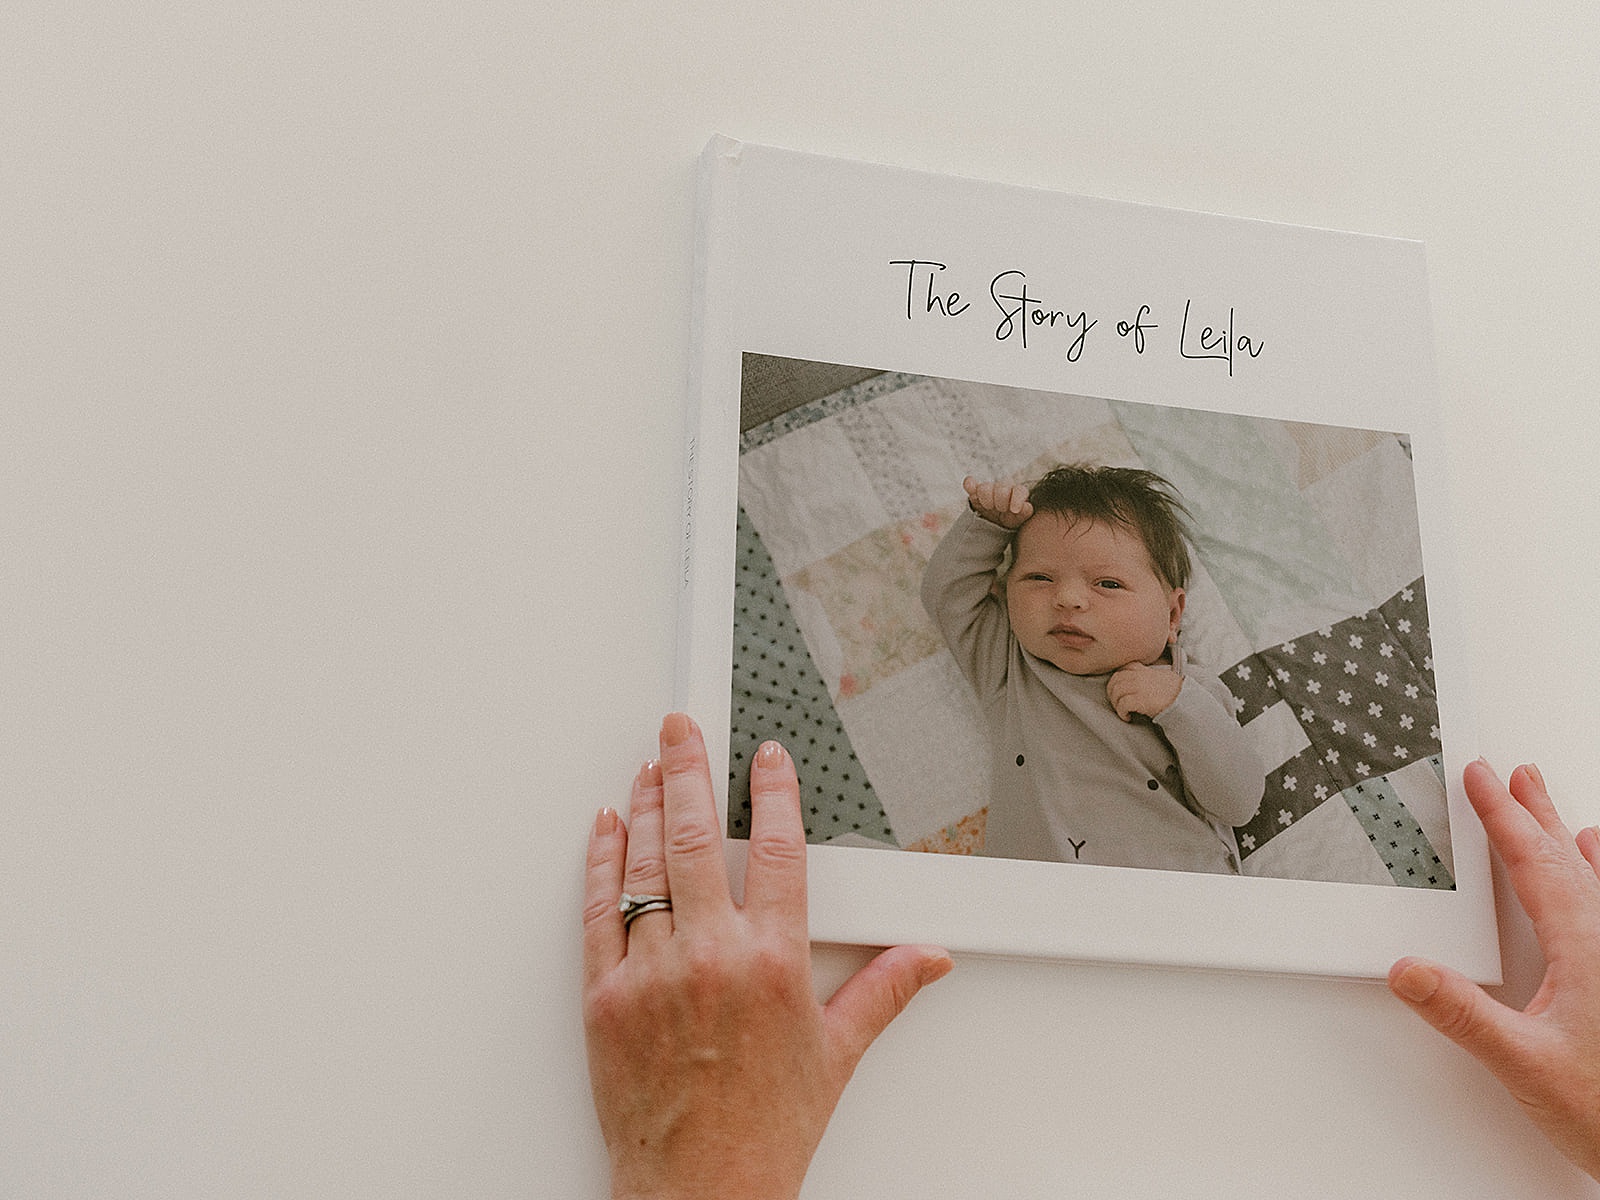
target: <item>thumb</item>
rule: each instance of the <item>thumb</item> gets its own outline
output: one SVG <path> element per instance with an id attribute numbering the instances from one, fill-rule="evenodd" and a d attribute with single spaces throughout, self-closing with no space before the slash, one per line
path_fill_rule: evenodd
<path id="1" fill-rule="evenodd" d="M 954 966 L 949 954 L 939 947 L 907 945 L 885 950 L 846 981 L 826 1004 L 823 1016 L 845 1077 L 850 1074 L 873 1041 L 902 1012 L 921 988 L 945 976 Z"/>
<path id="2" fill-rule="evenodd" d="M 1421 959 L 1407 957 L 1395 963 L 1388 974 L 1389 989 L 1433 1027 L 1474 1056 L 1499 1077 L 1521 1065 L 1516 1026 L 1520 1014 L 1492 999 L 1482 988 L 1455 971 Z"/>

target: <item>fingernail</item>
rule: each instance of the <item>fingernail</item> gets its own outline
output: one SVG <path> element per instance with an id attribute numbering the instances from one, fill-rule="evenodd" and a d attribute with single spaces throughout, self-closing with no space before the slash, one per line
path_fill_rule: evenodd
<path id="1" fill-rule="evenodd" d="M 658 759 L 649 759 L 642 765 L 636 777 L 636 784 L 639 788 L 644 789 L 660 786 L 662 782 L 661 768 Z"/>
<path id="2" fill-rule="evenodd" d="M 1391 982 L 1394 991 L 1402 998 L 1413 1003 L 1422 1003 L 1432 998 L 1440 986 L 1441 978 L 1437 970 L 1430 964 L 1420 961 L 1412 961 Z"/>
<path id="3" fill-rule="evenodd" d="M 1548 792 L 1548 788 L 1546 786 L 1539 768 L 1535 764 L 1529 763 L 1524 765 L 1523 769 L 1532 779 L 1541 790 Z"/>
<path id="4" fill-rule="evenodd" d="M 944 977 L 953 969 L 954 963 L 949 953 L 941 949 L 924 960 L 921 973 L 921 981 L 924 986 Z"/>
<path id="5" fill-rule="evenodd" d="M 608 806 L 600 809 L 596 817 L 594 829 L 597 836 L 610 836 L 617 831 L 619 824 L 618 813 L 612 808 Z"/>
<path id="6" fill-rule="evenodd" d="M 692 725 L 688 717 L 682 713 L 675 712 L 668 715 L 662 723 L 660 738 L 663 748 L 679 746 L 689 740 Z"/>
<path id="7" fill-rule="evenodd" d="M 785 756 L 785 751 L 781 744 L 773 740 L 769 740 L 762 743 L 758 749 L 754 758 L 754 764 L 764 769 L 774 769 L 782 766 Z"/>

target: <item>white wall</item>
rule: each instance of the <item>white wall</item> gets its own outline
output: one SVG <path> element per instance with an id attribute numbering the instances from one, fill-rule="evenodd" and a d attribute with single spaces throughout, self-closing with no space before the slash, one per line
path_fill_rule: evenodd
<path id="1" fill-rule="evenodd" d="M 1600 17 L 1592 5 L 1031 3 L 569 4 L 496 2 L 59 5 L 13 0 L 0 20 L 0 1194 L 22 1197 L 601 1196 L 605 1188 L 576 1015 L 580 858 L 592 811 L 620 799 L 670 697 L 673 562 L 686 370 L 693 157 L 712 131 L 805 149 L 1140 201 L 1426 240 L 1486 754 L 1501 767 L 1538 760 L 1574 822 L 1600 820 L 1589 757 L 1600 701 L 1592 627 L 1600 306 L 1593 196 L 1600 185 Z M 1595 1194 L 1546 1149 L 1506 1098 L 1374 985 L 965 960 L 873 1049 L 823 1145 L 808 1196 L 1575 1196 Z M 1515 993 L 1536 972 L 1518 931 Z M 818 961 L 834 981 L 857 955 L 829 950 Z"/>

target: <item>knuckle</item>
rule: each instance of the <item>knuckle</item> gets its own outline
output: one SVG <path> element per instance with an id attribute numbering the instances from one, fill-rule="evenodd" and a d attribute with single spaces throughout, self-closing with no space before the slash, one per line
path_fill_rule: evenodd
<path id="1" fill-rule="evenodd" d="M 1431 1015 L 1435 1027 L 1448 1038 L 1459 1043 L 1470 1043 L 1478 1040 L 1486 1028 L 1474 1005 L 1456 997 L 1441 999 Z"/>
<path id="2" fill-rule="evenodd" d="M 608 979 L 594 985 L 585 994 L 583 1002 L 583 1014 L 585 1026 L 588 1030 L 601 1034 L 612 1034 L 627 1027 L 632 1015 L 629 1003 L 623 989 L 613 980 Z"/>
<path id="3" fill-rule="evenodd" d="M 885 1023 L 906 1009 L 916 994 L 917 988 L 912 980 L 903 976 L 896 976 L 890 979 L 890 985 L 886 991 L 885 1012 Z"/>
<path id="4" fill-rule="evenodd" d="M 586 851 L 586 866 L 590 871 L 603 867 L 614 858 L 614 849 L 592 839 Z"/>
<path id="5" fill-rule="evenodd" d="M 721 838 L 719 832 L 707 822 L 696 820 L 681 823 L 670 831 L 666 843 L 667 855 L 695 856 L 704 854 L 720 846 Z"/>
<path id="6" fill-rule="evenodd" d="M 690 942 L 678 963 L 678 987 L 693 1007 L 703 1007 L 716 1004 L 720 998 L 731 990 L 731 983 L 736 973 L 733 967 L 733 957 L 719 942 L 704 939 Z"/>
<path id="7" fill-rule="evenodd" d="M 691 753 L 678 752 L 664 754 L 661 763 L 664 783 L 670 781 L 694 780 L 707 773 L 706 769 L 701 760 Z"/>
<path id="8" fill-rule="evenodd" d="M 798 837 L 757 831 L 753 833 L 749 841 L 749 853 L 751 857 L 774 867 L 789 867 L 803 865 L 806 860 L 805 842 Z"/>
<path id="9" fill-rule="evenodd" d="M 629 886 L 637 888 L 642 880 L 658 880 L 666 875 L 666 865 L 664 855 L 651 851 L 646 851 L 637 854 L 629 860 L 626 873 Z"/>
<path id="10" fill-rule="evenodd" d="M 749 967 L 753 983 L 765 995 L 786 1001 L 791 1000 L 805 988 L 805 974 L 793 948 L 783 943 L 769 940 L 758 943 L 751 951 Z"/>
<path id="11" fill-rule="evenodd" d="M 586 899 L 582 912 L 582 924 L 585 929 L 604 924 L 609 919 L 618 912 L 617 900 L 608 896 L 595 895 Z"/>

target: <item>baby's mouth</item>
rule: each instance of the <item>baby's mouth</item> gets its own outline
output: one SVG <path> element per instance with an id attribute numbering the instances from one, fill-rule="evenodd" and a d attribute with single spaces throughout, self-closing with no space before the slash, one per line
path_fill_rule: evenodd
<path id="1" fill-rule="evenodd" d="M 1063 646 L 1075 648 L 1081 648 L 1086 646 L 1094 640 L 1090 634 L 1075 625 L 1065 624 L 1054 627 L 1049 630 L 1049 636 Z"/>

